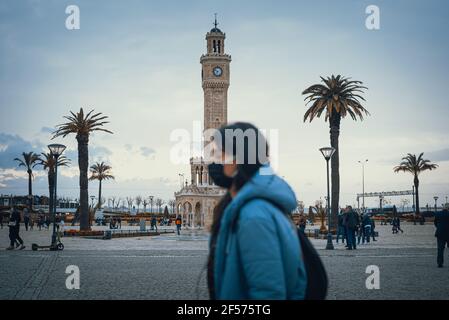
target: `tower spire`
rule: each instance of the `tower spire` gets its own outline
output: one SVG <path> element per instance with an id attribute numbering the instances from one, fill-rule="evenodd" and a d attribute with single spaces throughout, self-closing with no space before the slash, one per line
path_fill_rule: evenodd
<path id="1" fill-rule="evenodd" d="M 218 24 L 217 19 L 217 13 L 214 13 L 215 18 L 214 25 L 216 29 Z"/>

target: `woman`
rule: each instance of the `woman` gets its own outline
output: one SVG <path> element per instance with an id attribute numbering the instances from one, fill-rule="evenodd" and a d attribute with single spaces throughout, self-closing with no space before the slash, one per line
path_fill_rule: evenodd
<path id="1" fill-rule="evenodd" d="M 296 227 L 285 212 L 289 213 L 296 208 L 296 199 L 293 191 L 286 182 L 274 174 L 268 164 L 264 164 L 258 157 L 250 163 L 250 151 L 258 153 L 259 146 L 266 147 L 264 151 L 268 156 L 268 150 L 265 139 L 253 125 L 246 123 L 236 123 L 218 129 L 220 139 L 214 139 L 215 149 L 214 162 L 208 166 L 209 175 L 216 185 L 227 189 L 227 193 L 215 208 L 210 243 L 210 251 L 208 263 L 208 286 L 211 299 L 304 299 L 307 281 L 306 274 Z M 225 148 L 226 144 L 233 141 L 225 141 L 225 130 L 241 130 L 246 133 L 250 130 L 255 132 L 256 139 L 244 139 L 243 161 L 237 161 L 242 154 L 237 152 L 235 137 L 232 149 Z M 230 156 L 234 161 L 224 163 L 225 155 Z"/>

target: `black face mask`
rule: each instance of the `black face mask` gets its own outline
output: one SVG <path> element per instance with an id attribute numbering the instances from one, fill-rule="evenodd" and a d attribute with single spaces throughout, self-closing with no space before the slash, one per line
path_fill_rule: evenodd
<path id="1" fill-rule="evenodd" d="M 224 168 L 223 164 L 212 163 L 208 165 L 208 171 L 210 176 L 215 184 L 218 186 L 228 189 L 230 188 L 233 182 L 233 178 L 229 177 L 224 174 Z"/>

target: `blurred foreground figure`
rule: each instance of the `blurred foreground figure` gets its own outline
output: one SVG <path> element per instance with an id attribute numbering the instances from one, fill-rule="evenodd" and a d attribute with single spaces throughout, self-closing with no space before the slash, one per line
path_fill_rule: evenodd
<path id="1" fill-rule="evenodd" d="M 449 248 L 449 214 L 448 205 L 446 205 L 442 212 L 435 212 L 435 218 L 434 222 L 436 229 L 435 235 L 437 239 L 437 245 L 438 249 L 437 262 L 439 268 L 443 268 L 444 258 L 444 250 L 447 244 Z"/>

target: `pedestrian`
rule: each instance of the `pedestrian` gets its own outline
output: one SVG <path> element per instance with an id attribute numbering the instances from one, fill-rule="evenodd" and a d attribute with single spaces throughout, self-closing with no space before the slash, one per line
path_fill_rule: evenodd
<path id="1" fill-rule="evenodd" d="M 301 213 L 299 217 L 299 228 L 301 232 L 305 233 L 306 225 L 307 225 L 307 221 L 304 215 L 304 214 Z"/>
<path id="2" fill-rule="evenodd" d="M 338 216 L 337 229 L 337 233 L 336 242 L 338 245 L 340 236 L 342 237 L 342 242 L 344 245 L 346 236 L 344 224 L 343 225 L 344 215 L 343 210 L 341 210 Z"/>
<path id="3" fill-rule="evenodd" d="M 357 244 L 359 245 L 360 243 L 364 244 L 365 242 L 366 237 L 365 234 L 364 221 L 363 217 L 365 216 L 361 215 L 363 216 L 359 217 L 360 224 L 358 225 L 357 232 Z"/>
<path id="4" fill-rule="evenodd" d="M 420 219 L 420 225 L 424 225 L 425 223 L 425 218 L 424 214 L 421 214 Z"/>
<path id="5" fill-rule="evenodd" d="M 26 206 L 23 210 L 23 216 L 24 220 L 25 230 L 28 231 L 29 224 L 30 220 L 30 212 Z"/>
<path id="6" fill-rule="evenodd" d="M 393 234 L 397 234 L 400 230 L 402 234 L 404 232 L 401 228 L 400 225 L 400 221 L 399 217 L 395 217 L 394 219 L 393 217 Z"/>
<path id="7" fill-rule="evenodd" d="M 347 206 L 346 211 L 346 225 L 347 245 L 347 249 L 350 250 L 356 249 L 356 239 L 355 234 L 357 227 L 360 223 L 357 213 L 353 211 L 352 206 Z"/>
<path id="8" fill-rule="evenodd" d="M 39 231 L 41 231 L 41 230 L 44 225 L 45 221 L 44 221 L 45 219 L 43 214 L 40 214 L 38 223 Z"/>
<path id="9" fill-rule="evenodd" d="M 65 228 L 65 224 L 64 219 L 60 219 L 58 226 L 59 236 L 59 237 L 63 237 L 64 236 Z"/>
<path id="10" fill-rule="evenodd" d="M 9 222 L 8 224 L 9 228 L 9 232 L 10 246 L 5 249 L 10 250 L 14 250 L 14 246 L 17 240 L 20 244 L 19 250 L 25 249 L 24 243 L 19 234 L 20 230 L 20 224 L 21 220 L 20 213 L 16 207 L 14 207 L 10 216 Z"/>
<path id="11" fill-rule="evenodd" d="M 180 235 L 180 232 L 182 224 L 182 220 L 180 215 L 177 216 L 179 217 L 177 217 L 175 222 L 177 230 L 177 234 Z"/>
<path id="12" fill-rule="evenodd" d="M 291 187 L 282 179 L 275 174 L 266 160 L 260 162 L 260 153 L 266 154 L 268 149 L 264 138 L 253 125 L 246 123 L 236 123 L 219 128 L 220 137 L 213 140 L 214 157 L 208 168 L 208 172 L 215 185 L 226 189 L 226 193 L 214 209 L 213 221 L 209 245 L 208 272 L 208 288 L 211 299 L 293 299 L 305 299 L 307 276 L 296 226 L 286 212 L 292 212 L 297 206 L 296 197 Z M 245 135 L 253 132 L 253 137 L 245 137 L 242 142 L 242 148 L 236 148 L 237 136 L 227 134 L 236 130 L 243 131 Z M 265 149 L 259 153 L 257 149 L 261 147 Z"/>
<path id="13" fill-rule="evenodd" d="M 362 218 L 363 234 L 364 240 L 363 242 L 367 241 L 365 242 L 369 243 L 370 242 L 370 238 L 372 233 L 372 223 L 369 215 L 368 214 L 364 214 Z"/>
<path id="14" fill-rule="evenodd" d="M 155 216 L 153 216 L 151 222 L 151 230 L 152 230 L 156 229 L 156 233 L 157 231 L 157 220 Z"/>
<path id="15" fill-rule="evenodd" d="M 121 222 L 122 224 L 122 221 L 120 215 L 117 219 L 119 228 L 121 229 L 122 227 Z"/>
<path id="16" fill-rule="evenodd" d="M 371 223 L 371 234 L 373 241 L 377 241 L 375 237 L 375 227 L 376 227 L 374 218 L 372 218 L 370 219 Z"/>
<path id="17" fill-rule="evenodd" d="M 446 246 L 449 248 L 449 206 L 447 203 L 443 210 L 435 213 L 435 217 L 434 224 L 436 228 L 435 236 L 437 239 L 437 264 L 439 268 L 443 268 L 444 258 L 444 250 Z"/>

